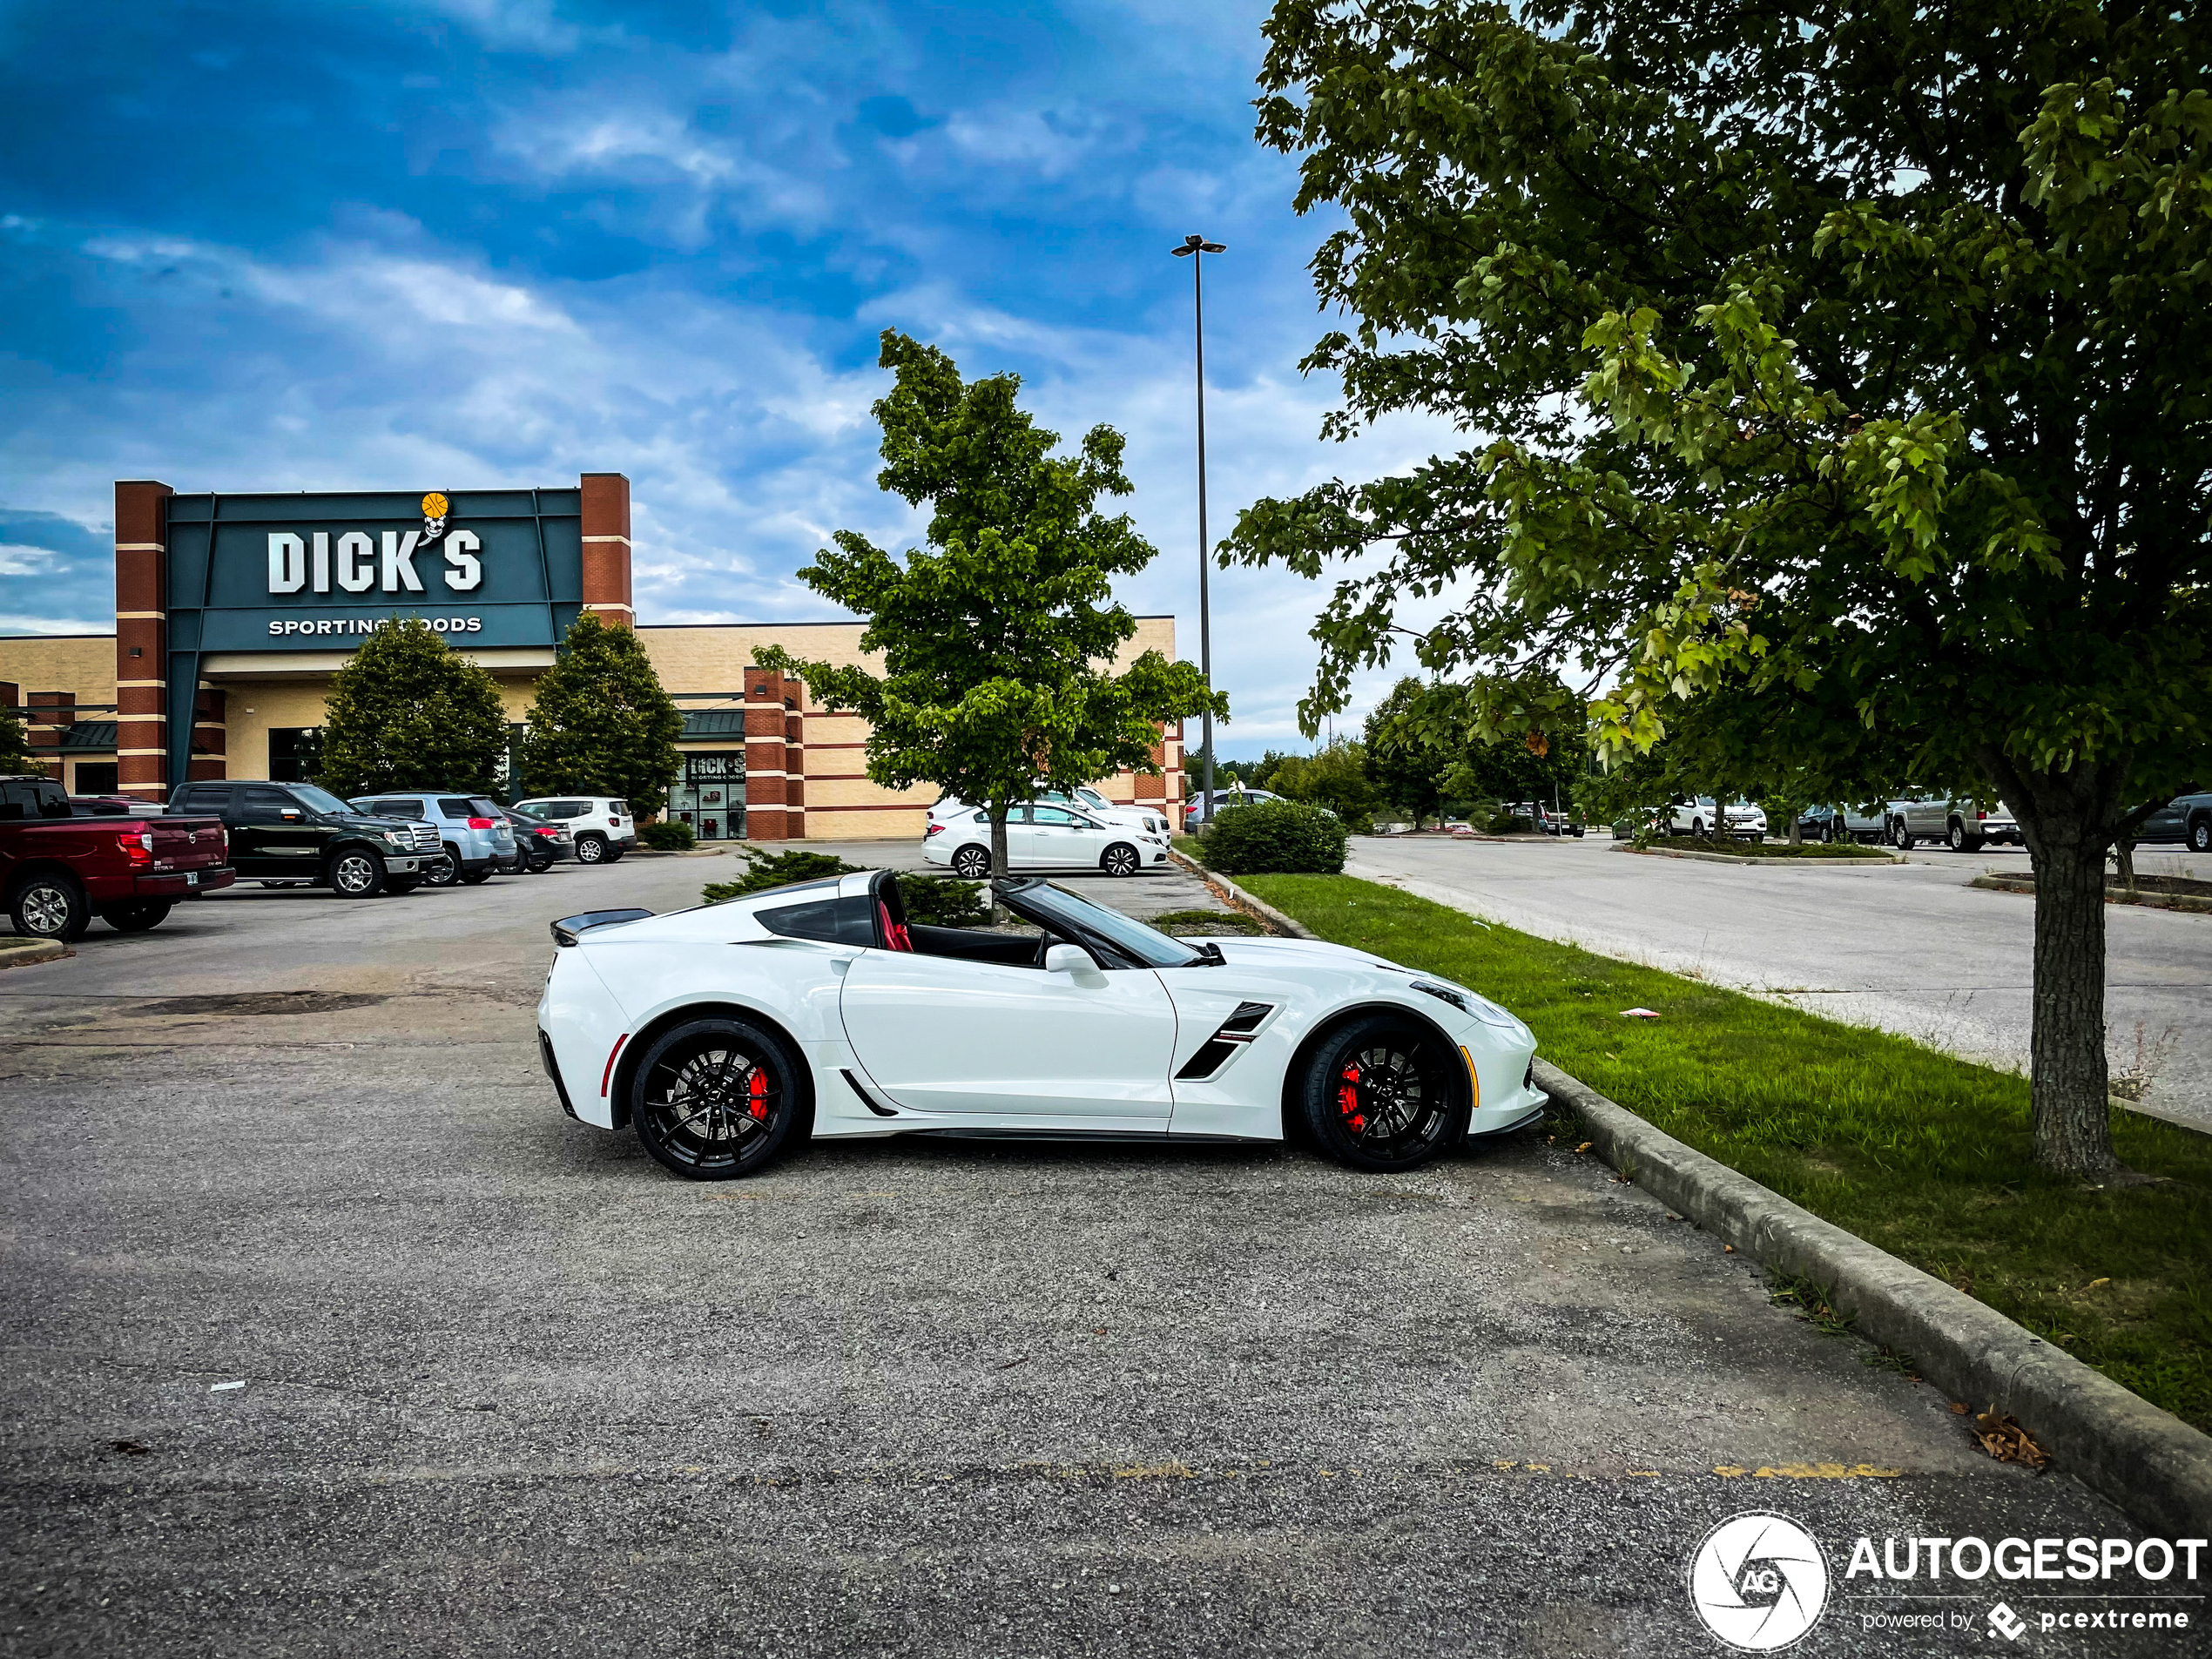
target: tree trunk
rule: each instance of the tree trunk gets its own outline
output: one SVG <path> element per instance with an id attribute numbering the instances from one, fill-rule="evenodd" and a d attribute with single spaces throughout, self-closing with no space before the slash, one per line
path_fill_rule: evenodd
<path id="1" fill-rule="evenodd" d="M 2035 879 L 2032 1049 L 2032 1089 L 2037 1161 L 2045 1167 L 2068 1173 L 2100 1174 L 2119 1168 L 2112 1146 L 2104 1010 L 2106 954 L 2105 855 L 2120 816 L 2117 798 L 2127 765 L 2077 765 L 2063 772 L 2027 773 L 1986 754 L 2028 842 Z"/>
<path id="2" fill-rule="evenodd" d="M 989 806 L 990 817 L 992 872 L 995 880 L 1010 873 L 1007 820 L 1009 809 L 1004 803 L 994 803 Z M 1010 918 L 1010 914 L 996 900 L 995 887 L 987 889 L 991 925 L 1002 927 Z"/>

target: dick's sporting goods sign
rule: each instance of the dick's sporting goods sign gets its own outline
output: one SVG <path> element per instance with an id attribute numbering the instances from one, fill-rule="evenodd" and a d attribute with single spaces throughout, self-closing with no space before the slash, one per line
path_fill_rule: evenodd
<path id="1" fill-rule="evenodd" d="M 551 647 L 582 609 L 581 492 L 570 490 L 418 490 L 403 493 L 172 496 L 168 502 L 167 618 L 172 654 L 351 649 L 396 617 L 419 616 L 435 630 L 471 647 Z"/>

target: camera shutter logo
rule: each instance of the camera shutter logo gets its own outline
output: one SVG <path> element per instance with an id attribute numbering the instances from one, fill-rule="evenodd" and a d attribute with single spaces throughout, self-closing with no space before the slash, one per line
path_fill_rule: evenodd
<path id="1" fill-rule="evenodd" d="M 1710 1632 L 1729 1646 L 1749 1652 L 1771 1652 L 1790 1646 L 1809 1632 L 1823 1615 L 1828 1595 L 1829 1572 L 1818 1543 L 1798 1524 L 1776 1514 L 1753 1511 L 1730 1518 L 1709 1533 L 1691 1557 L 1688 1576 L 1690 1601 Z"/>

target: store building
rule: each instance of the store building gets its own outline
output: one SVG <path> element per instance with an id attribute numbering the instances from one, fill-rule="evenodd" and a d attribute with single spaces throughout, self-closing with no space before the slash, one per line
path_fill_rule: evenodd
<path id="1" fill-rule="evenodd" d="M 935 788 L 884 789 L 865 777 L 866 721 L 814 703 L 803 686 L 756 664 L 757 652 L 773 644 L 804 659 L 861 663 L 860 623 L 637 625 L 631 600 L 629 481 L 618 473 L 587 473 L 575 488 L 403 493 L 185 495 L 155 482 L 116 484 L 116 628 L 111 635 L 0 637 L 0 705 L 22 710 L 37 761 L 75 794 L 121 793 L 158 802 L 188 779 L 300 778 L 310 772 L 330 681 L 363 638 L 394 616 L 420 615 L 497 679 L 518 739 L 536 686 L 570 625 L 583 612 L 637 631 L 686 720 L 669 810 L 709 840 L 919 838 Z M 1172 818 L 1183 797 L 1180 732 L 1170 727 L 1155 756 L 1161 775 L 1123 773 L 1100 785 L 1116 802 L 1159 802 Z M 1146 617 L 1126 651 L 1175 653 L 1173 617 Z"/>

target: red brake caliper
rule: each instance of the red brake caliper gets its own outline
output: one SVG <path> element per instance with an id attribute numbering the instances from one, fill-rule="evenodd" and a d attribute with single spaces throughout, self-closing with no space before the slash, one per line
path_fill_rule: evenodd
<path id="1" fill-rule="evenodd" d="M 1357 1087 L 1361 1073 L 1356 1064 L 1345 1067 L 1341 1075 L 1343 1080 L 1338 1091 L 1338 1101 L 1340 1112 L 1346 1120 L 1349 1127 L 1355 1131 L 1365 1129 L 1365 1119 L 1359 1109 Z"/>
<path id="2" fill-rule="evenodd" d="M 764 1069 L 756 1067 L 751 1074 L 748 1087 L 750 1116 L 756 1120 L 764 1120 L 767 1113 L 767 1087 Z"/>

